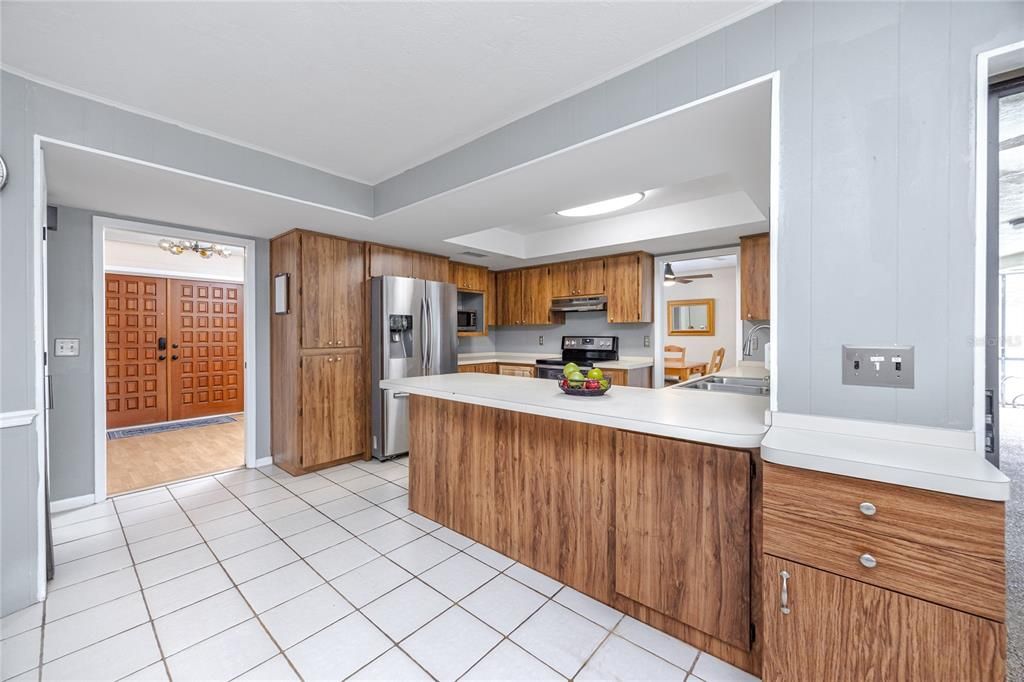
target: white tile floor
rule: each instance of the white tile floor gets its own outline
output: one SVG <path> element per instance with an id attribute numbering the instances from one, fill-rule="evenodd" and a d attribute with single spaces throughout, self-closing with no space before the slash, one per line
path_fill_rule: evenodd
<path id="1" fill-rule="evenodd" d="M 297 680 L 454 680 L 544 680 L 551 679 L 752 681 L 752 676 L 408 510 L 406 462 L 359 462 L 295 478 L 278 469 L 240 470 L 121 497 L 53 517 L 57 571 L 46 602 L 0 619 L 0 668 L 3 680 Z"/>

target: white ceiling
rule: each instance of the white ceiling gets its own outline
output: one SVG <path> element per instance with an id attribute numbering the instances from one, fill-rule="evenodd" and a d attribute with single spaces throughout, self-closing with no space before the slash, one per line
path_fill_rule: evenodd
<path id="1" fill-rule="evenodd" d="M 713 270 L 718 270 L 737 266 L 737 257 L 734 255 L 721 255 L 717 256 L 676 261 L 670 263 L 673 273 L 677 275 L 693 274 L 704 273 Z"/>
<path id="2" fill-rule="evenodd" d="M 639 64 L 770 3 L 764 0 L 636 2 L 33 2 L 6 0 L 0 4 L 0 62 L 14 72 L 363 182 L 376 183 Z"/>

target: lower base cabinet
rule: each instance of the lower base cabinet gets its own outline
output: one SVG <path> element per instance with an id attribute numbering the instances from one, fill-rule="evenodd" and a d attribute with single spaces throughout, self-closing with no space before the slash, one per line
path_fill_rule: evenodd
<path id="1" fill-rule="evenodd" d="M 763 592 L 764 615 L 763 678 L 766 682 L 787 680 L 823 682 L 845 680 L 915 680 L 928 681 L 1003 680 L 1005 676 L 1005 632 L 1002 624 L 773 556 L 765 554 Z"/>
<path id="2" fill-rule="evenodd" d="M 365 450 L 364 446 L 366 429 L 362 350 L 357 348 L 323 354 L 305 354 L 301 364 L 302 383 L 301 438 L 302 444 L 301 463 L 304 468 L 314 468 L 342 459 L 362 454 Z"/>

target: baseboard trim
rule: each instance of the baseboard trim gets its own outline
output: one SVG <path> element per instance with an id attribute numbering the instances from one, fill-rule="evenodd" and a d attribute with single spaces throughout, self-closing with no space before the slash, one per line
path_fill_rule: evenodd
<path id="1" fill-rule="evenodd" d="M 96 503 L 96 499 L 95 494 L 87 494 L 80 496 L 58 500 L 52 500 L 50 503 L 50 513 L 58 513 L 68 511 L 92 505 Z"/>
<path id="2" fill-rule="evenodd" d="M 256 467 L 260 467 L 269 466 L 273 464 L 273 459 L 271 455 L 266 457 L 258 458 L 255 464 Z"/>

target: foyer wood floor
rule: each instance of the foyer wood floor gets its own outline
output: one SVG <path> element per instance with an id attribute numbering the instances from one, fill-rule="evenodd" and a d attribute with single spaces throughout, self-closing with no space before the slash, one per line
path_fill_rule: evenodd
<path id="1" fill-rule="evenodd" d="M 112 495 L 226 470 L 244 465 L 244 419 L 242 415 L 235 415 L 236 422 L 190 428 L 107 441 L 107 491 Z"/>

